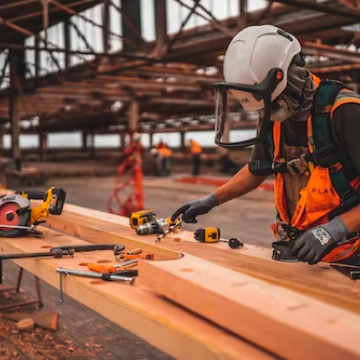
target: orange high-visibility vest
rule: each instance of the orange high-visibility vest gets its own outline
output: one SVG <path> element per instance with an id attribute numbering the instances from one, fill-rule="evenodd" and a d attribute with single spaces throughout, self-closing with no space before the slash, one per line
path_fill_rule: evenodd
<path id="1" fill-rule="evenodd" d="M 164 158 L 169 158 L 172 154 L 172 150 L 166 147 L 158 150 L 160 151 L 158 152 L 162 152 L 160 153 L 162 154 Z"/>
<path id="2" fill-rule="evenodd" d="M 190 145 L 191 149 L 191 154 L 198 154 L 202 152 L 202 148 L 201 148 L 200 144 L 193 140 L 192 140 Z"/>
<path id="3" fill-rule="evenodd" d="M 341 206 L 340 199 L 332 184 L 330 176 L 329 169 L 317 165 L 312 172 L 306 187 L 300 191 L 300 198 L 292 217 L 290 219 L 287 210 L 285 191 L 285 183 L 283 174 L 277 172 L 274 185 L 275 201 L 280 220 L 299 230 L 305 230 L 329 222 L 328 214 Z M 337 247 L 323 258 L 322 261 L 329 262 L 341 261 L 353 255 L 360 247 L 360 237 L 348 243 Z M 281 122 L 275 122 L 273 128 L 274 156 L 274 160 L 279 161 L 281 157 L 280 153 L 281 139 Z M 331 109 L 330 117 L 332 117 L 334 110 L 340 106 L 347 103 L 360 103 L 360 99 L 351 96 L 347 97 L 342 96 L 336 100 Z M 308 135 L 308 146 L 311 154 L 314 150 L 311 140 L 312 136 L 312 118 L 310 114 L 307 121 Z M 360 189 L 360 176 L 350 182 L 351 186 L 356 189 Z M 312 75 L 316 88 L 320 83 L 320 79 Z M 275 234 L 275 223 L 272 227 Z M 335 166 L 342 166 L 339 162 Z"/>

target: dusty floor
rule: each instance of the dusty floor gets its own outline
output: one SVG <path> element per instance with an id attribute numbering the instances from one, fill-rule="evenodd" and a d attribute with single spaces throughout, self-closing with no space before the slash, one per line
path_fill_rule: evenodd
<path id="1" fill-rule="evenodd" d="M 198 217 L 198 224 L 184 224 L 183 229 L 192 230 L 204 226 L 214 226 L 219 227 L 224 238 L 237 237 L 243 241 L 263 246 L 270 247 L 273 240 L 270 226 L 274 218 L 274 206 L 272 200 L 272 192 L 255 192 L 246 198 L 236 199 L 213 209 L 209 214 Z M 210 186 L 200 185 L 181 184 L 176 182 L 171 178 L 153 178 L 147 177 L 144 182 L 144 207 L 153 209 L 158 216 L 165 217 L 169 216 L 179 207 L 189 201 L 197 199 L 207 195 L 214 188 Z M 47 185 L 63 187 L 67 194 L 66 202 L 107 212 L 108 200 L 114 186 L 114 177 L 105 178 L 91 178 L 83 179 L 69 178 L 59 179 L 56 183 L 50 181 Z"/>
<path id="2" fill-rule="evenodd" d="M 78 360 L 106 359 L 111 360 L 171 360 L 169 356 L 158 350 L 84 306 L 69 297 L 65 297 L 65 303 L 60 305 L 58 301 L 58 290 L 42 282 L 42 288 L 45 306 L 50 309 L 61 312 L 58 332 L 54 334 L 36 328 L 31 334 L 20 334 L 15 331 L 13 323 L 0 318 L 0 360 L 20 359 L 29 360 L 61 359 Z M 262 192 L 256 191 L 245 198 L 234 200 L 215 209 L 208 214 L 198 218 L 198 224 L 184 224 L 182 227 L 190 231 L 202 226 L 216 226 L 221 229 L 222 237 L 227 238 L 236 237 L 242 241 L 269 247 L 271 246 L 272 234 L 269 227 L 274 217 L 274 211 L 271 192 Z M 178 183 L 172 178 L 145 178 L 144 185 L 145 207 L 151 208 L 160 216 L 166 217 L 171 215 L 178 207 L 187 202 L 205 196 L 214 188 L 207 186 L 183 184 Z M 67 202 L 78 205 L 107 212 L 108 200 L 114 185 L 114 177 L 100 178 L 63 178 L 56 181 L 50 180 L 44 190 L 51 186 L 63 187 L 67 194 Z M 5 283 L 10 284 L 15 284 L 16 265 L 7 261 L 4 267 Z M 30 274 L 26 274 L 23 288 L 28 296 L 34 293 Z"/>

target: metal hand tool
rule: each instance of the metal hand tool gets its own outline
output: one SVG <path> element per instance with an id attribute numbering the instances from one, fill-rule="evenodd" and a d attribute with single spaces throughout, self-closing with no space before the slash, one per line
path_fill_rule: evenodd
<path id="1" fill-rule="evenodd" d="M 135 281 L 135 277 L 132 277 L 116 275 L 107 273 L 103 274 L 77 270 L 70 269 L 66 269 L 59 267 L 56 271 L 61 274 L 60 275 L 60 303 L 64 302 L 63 301 L 63 281 L 62 276 L 63 274 L 76 276 L 92 278 L 99 279 L 107 281 L 118 281 L 127 282 L 131 285 L 133 285 Z"/>
<path id="2" fill-rule="evenodd" d="M 125 246 L 120 244 L 92 244 L 88 245 L 77 245 L 61 246 L 50 248 L 49 252 L 29 253 L 5 254 L 0 254 L 0 284 L 2 283 L 3 273 L 2 260 L 15 259 L 27 258 L 50 257 L 60 258 L 65 255 L 75 256 L 74 255 L 75 252 L 85 252 L 105 250 L 113 250 L 115 256 L 122 252 L 125 248 Z"/>
<path id="3" fill-rule="evenodd" d="M 181 219 L 173 225 L 169 226 L 169 228 L 163 232 L 164 233 L 158 235 L 157 240 L 156 238 L 155 242 L 158 242 L 163 238 L 170 232 L 175 231 L 181 224 L 182 223 L 182 219 Z"/>

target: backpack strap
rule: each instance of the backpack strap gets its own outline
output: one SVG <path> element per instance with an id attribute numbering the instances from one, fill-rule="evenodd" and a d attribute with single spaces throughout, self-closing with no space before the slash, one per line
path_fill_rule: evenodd
<path id="1" fill-rule="evenodd" d="M 312 114 L 312 122 L 313 138 L 309 139 L 314 148 L 313 157 L 315 165 L 316 164 L 329 169 L 331 181 L 334 188 L 341 200 L 341 207 L 330 214 L 329 215 L 330 219 L 356 206 L 360 201 L 360 195 L 350 184 L 351 179 L 349 174 L 354 173 L 348 165 L 347 154 L 339 142 L 336 142 L 332 133 L 332 127 L 330 114 L 337 95 L 346 86 L 339 81 L 327 80 L 322 80 L 314 96 Z"/>
<path id="2" fill-rule="evenodd" d="M 253 175 L 266 176 L 274 174 L 273 162 L 274 150 L 273 127 L 273 122 L 269 120 L 266 124 L 267 127 L 266 132 L 266 137 L 263 141 L 264 146 L 267 152 L 266 160 L 262 160 L 258 161 L 258 160 L 248 162 L 249 170 Z"/>

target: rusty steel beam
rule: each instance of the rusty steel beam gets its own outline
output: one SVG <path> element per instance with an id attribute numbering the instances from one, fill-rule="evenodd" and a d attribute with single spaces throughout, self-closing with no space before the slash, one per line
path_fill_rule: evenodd
<path id="1" fill-rule="evenodd" d="M 3 19 L 5 18 L 0 17 L 0 25 L 4 25 L 26 36 L 34 36 L 35 39 L 37 39 L 42 42 L 47 46 L 48 43 L 50 44 L 50 42 L 48 42 L 45 39 L 38 34 L 36 34 L 24 28 L 19 26 L 8 20 Z M 60 66 L 56 58 L 50 53 L 49 54 L 51 58 L 51 59 L 60 71 Z"/>
<path id="2" fill-rule="evenodd" d="M 156 46 L 153 55 L 156 57 L 160 57 L 164 54 L 165 50 L 165 44 L 168 40 L 167 29 L 166 3 L 166 0 L 159 0 L 154 2 L 155 18 Z"/>
<path id="3" fill-rule="evenodd" d="M 338 73 L 353 71 L 356 73 L 360 70 L 360 64 L 347 64 L 345 65 L 332 66 L 326 67 L 314 68 L 310 68 L 310 71 L 316 74 Z"/>
<path id="4" fill-rule="evenodd" d="M 291 0 L 274 0 L 275 2 L 283 4 L 297 7 L 322 13 L 340 16 L 341 17 L 345 17 L 356 21 L 360 21 L 360 15 L 353 11 L 343 10 L 339 8 L 333 8 L 327 4 L 328 5 L 318 3 L 313 1 L 303 0 L 299 1 Z M 266 1 L 272 1 L 268 0 Z"/>
<path id="5" fill-rule="evenodd" d="M 123 21 L 122 22 L 122 31 L 124 38 L 131 40 L 123 43 L 123 47 L 125 51 L 132 50 L 142 43 L 141 42 L 136 34 L 141 34 L 141 9 L 140 0 L 132 0 L 130 1 L 122 1 L 122 10 L 121 12 Z"/>
<path id="6" fill-rule="evenodd" d="M 43 12 L 41 11 L 39 12 L 29 13 L 25 15 L 21 15 L 7 20 L 14 22 L 15 22 L 32 18 L 42 16 L 43 14 Z M 97 1 L 95 0 L 80 0 L 71 4 L 72 7 L 88 3 L 94 3 Z M 48 10 L 49 13 L 61 12 L 62 10 L 57 8 L 53 8 Z M 40 0 L 36 0 L 37 3 Z"/>
<path id="7" fill-rule="evenodd" d="M 94 49 L 89 42 L 86 37 L 81 31 L 77 25 L 72 21 L 70 19 L 69 24 L 72 26 L 79 37 L 84 43 L 86 47 L 89 51 L 90 52 L 95 53 L 95 51 Z M 106 51 L 105 53 L 107 53 Z"/>
<path id="8" fill-rule="evenodd" d="M 212 83 L 224 80 L 221 76 L 205 75 L 200 75 L 195 72 L 191 71 L 175 69 L 168 67 L 152 66 L 144 66 L 136 69 L 136 73 L 143 76 L 147 75 L 147 76 L 170 77 L 175 77 L 179 79 L 183 79 L 188 80 L 199 82 Z"/>
<path id="9" fill-rule="evenodd" d="M 360 62 L 360 53 L 344 49 L 339 49 L 332 46 L 304 41 L 306 42 L 302 42 L 302 51 L 306 54 L 316 55 L 320 55 L 343 60 L 354 62 Z"/>
<path id="10" fill-rule="evenodd" d="M 140 32 L 139 29 L 132 21 L 128 16 L 126 12 L 123 11 L 121 7 L 120 7 L 115 4 L 110 0 L 109 2 L 112 7 L 117 10 L 118 13 L 121 14 L 122 19 L 126 24 L 129 29 L 130 30 L 131 30 L 133 34 L 136 39 L 136 42 L 139 44 L 143 44 L 145 41 L 142 37 Z M 156 3 L 159 1 L 158 0 L 154 2 Z"/>
<path id="11" fill-rule="evenodd" d="M 71 51 L 64 48 L 55 48 L 43 47 L 38 49 L 41 51 L 45 51 L 51 53 L 64 53 L 68 55 L 82 55 L 86 56 L 89 55 L 93 55 L 99 57 L 122 58 L 132 60 L 147 60 L 147 59 L 151 60 L 152 59 L 144 55 L 144 56 L 134 54 L 124 53 L 107 53 L 91 51 L 71 50 Z M 5 49 L 15 49 L 36 50 L 34 46 L 29 46 L 31 45 L 24 46 L 16 44 L 10 43 L 0 43 L 0 48 Z"/>
<path id="12" fill-rule="evenodd" d="M 65 11 L 66 12 L 70 15 L 75 15 L 77 16 L 86 22 L 98 28 L 103 29 L 103 25 L 101 25 L 97 23 L 83 15 L 70 8 L 70 7 L 63 4 L 56 0 L 48 0 L 48 1 L 61 10 Z M 111 35 L 123 40 L 124 41 L 129 41 L 129 39 L 124 38 L 124 37 L 113 32 L 109 30 L 108 29 L 108 33 Z M 72 6 L 74 5 L 70 4 L 68 5 Z"/>
<path id="13" fill-rule="evenodd" d="M 103 52 L 107 54 L 108 52 L 109 54 L 110 46 L 109 38 L 110 22 L 110 0 L 103 0 L 102 15 L 102 26 L 103 24 L 102 32 Z"/>
<path id="14" fill-rule="evenodd" d="M 180 38 L 184 28 L 193 14 L 197 7 L 198 7 L 200 0 L 194 0 L 194 4 L 186 17 L 182 22 L 179 31 L 174 35 L 176 36 L 172 37 L 168 43 L 166 51 L 169 52 L 170 52 L 172 48 L 175 44 Z M 177 1 L 179 0 L 175 0 Z"/>

